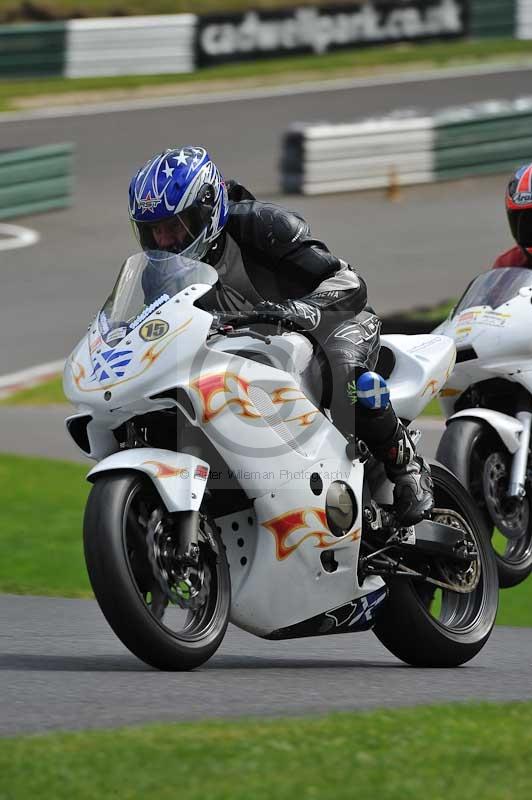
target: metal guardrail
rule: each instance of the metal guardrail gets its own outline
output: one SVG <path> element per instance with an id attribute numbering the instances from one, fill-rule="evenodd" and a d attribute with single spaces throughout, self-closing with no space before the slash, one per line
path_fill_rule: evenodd
<path id="1" fill-rule="evenodd" d="M 470 36 L 475 38 L 494 37 L 513 37 L 515 33 L 516 0 L 470 0 Z"/>
<path id="2" fill-rule="evenodd" d="M 515 34 L 518 39 L 532 39 L 532 0 L 517 0 L 516 17 L 516 29 Z"/>
<path id="3" fill-rule="evenodd" d="M 281 166 L 282 191 L 310 195 L 425 183 L 491 173 L 505 172 L 530 159 L 532 151 L 532 98 L 522 98 L 515 101 L 482 103 L 467 107 L 450 109 L 431 116 L 391 117 L 345 125 L 295 125 L 285 133 L 282 143 Z"/>
<path id="4" fill-rule="evenodd" d="M 22 215 L 66 207 L 70 205 L 73 180 L 73 160 L 74 146 L 69 143 L 63 143 L 0 153 L 0 219 L 7 219 Z"/>
<path id="5" fill-rule="evenodd" d="M 41 77 L 60 76 L 64 73 L 66 28 L 65 23 L 42 23 L 31 25 L 16 25 L 0 27 L 0 77 Z"/>
<path id="6" fill-rule="evenodd" d="M 120 75 L 174 73 L 192 72 L 195 68 L 194 43 L 196 16 L 191 13 L 177 15 L 143 16 L 116 19 L 112 18 L 72 20 L 67 23 L 67 37 L 65 67 L 65 77 L 111 76 Z"/>

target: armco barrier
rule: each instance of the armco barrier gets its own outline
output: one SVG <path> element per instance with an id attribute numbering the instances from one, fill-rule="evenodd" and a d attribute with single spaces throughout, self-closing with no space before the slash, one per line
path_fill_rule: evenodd
<path id="1" fill-rule="evenodd" d="M 532 157 L 532 98 L 522 98 L 517 101 L 480 103 L 469 107 L 446 110 L 433 116 L 392 117 L 376 120 L 368 120 L 348 125 L 295 125 L 283 136 L 281 161 L 281 185 L 283 191 L 309 195 L 424 183 L 490 173 L 509 171 Z"/>
<path id="2" fill-rule="evenodd" d="M 193 72 L 194 68 L 194 38 L 196 18 L 192 13 L 175 15 L 145 16 L 122 18 L 72 20 L 67 23 L 67 51 L 65 76 L 71 78 L 80 77 Z"/>
<path id="3" fill-rule="evenodd" d="M 517 0 L 516 19 L 516 37 L 520 39 L 532 39 L 532 0 Z"/>
<path id="4" fill-rule="evenodd" d="M 495 37 L 513 37 L 515 33 L 516 0 L 470 0 L 470 34 L 472 38 Z"/>
<path id="5" fill-rule="evenodd" d="M 72 190 L 73 145 L 68 143 L 4 152 L 0 152 L 0 219 L 7 219 L 22 215 L 66 207 L 70 205 Z"/>
<path id="6" fill-rule="evenodd" d="M 43 23 L 31 25 L 16 25 L 0 27 L 0 77 L 41 77 L 60 76 L 64 74 L 66 42 L 66 24 L 61 23 Z"/>

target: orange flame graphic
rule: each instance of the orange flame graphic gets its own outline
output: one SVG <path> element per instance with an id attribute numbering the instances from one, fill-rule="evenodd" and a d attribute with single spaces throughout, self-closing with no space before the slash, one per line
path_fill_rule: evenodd
<path id="1" fill-rule="evenodd" d="M 423 397 L 429 389 L 430 390 L 432 396 L 436 395 L 438 391 L 438 381 L 433 379 L 429 381 L 422 394 Z"/>
<path id="2" fill-rule="evenodd" d="M 215 418 L 224 410 L 231 405 L 238 405 L 241 410 L 239 416 L 255 419 L 262 417 L 257 411 L 248 395 L 250 384 L 233 372 L 217 373 L 201 377 L 194 381 L 189 385 L 199 393 L 203 409 L 203 422 L 208 422 Z M 221 393 L 225 396 L 222 404 L 216 408 L 212 405 L 214 398 Z M 239 391 L 244 392 L 245 398 L 240 397 Z"/>
<path id="3" fill-rule="evenodd" d="M 360 529 L 350 532 L 342 537 L 334 537 L 328 528 L 326 514 L 324 509 L 314 508 L 297 509 L 263 523 L 266 528 L 271 532 L 275 539 L 277 560 L 282 561 L 292 554 L 303 542 L 312 537 L 317 538 L 314 548 L 325 549 L 350 540 L 355 541 L 360 537 Z M 322 530 L 311 530 L 306 533 L 298 540 L 291 544 L 287 543 L 288 538 L 296 531 L 307 528 L 311 528 L 314 523 L 308 522 L 308 518 L 314 516 L 322 527 Z"/>
<path id="4" fill-rule="evenodd" d="M 285 420 L 287 422 L 294 421 L 298 420 L 301 426 L 309 426 L 314 420 L 314 416 L 320 412 L 317 409 L 312 411 L 308 411 L 294 417 L 291 417 Z"/>
<path id="5" fill-rule="evenodd" d="M 158 461 L 146 461 L 141 463 L 144 465 L 154 465 L 156 468 L 155 476 L 159 478 L 178 477 L 186 477 L 188 474 L 188 468 L 176 468 Z"/>
<path id="6" fill-rule="evenodd" d="M 297 387 L 280 387 L 275 389 L 274 389 L 271 395 L 271 399 L 274 404 L 279 404 L 293 402 L 307 399 Z M 295 393 L 295 396 L 284 396 L 290 393 Z"/>

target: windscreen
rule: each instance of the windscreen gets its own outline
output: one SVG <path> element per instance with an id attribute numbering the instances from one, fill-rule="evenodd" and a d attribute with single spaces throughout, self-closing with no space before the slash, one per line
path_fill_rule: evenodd
<path id="1" fill-rule="evenodd" d="M 495 309 L 516 296 L 521 288 L 532 286 L 532 270 L 528 269 L 510 267 L 512 268 L 498 268 L 482 273 L 473 280 L 458 303 L 453 312 L 453 317 L 466 309 L 478 306 L 488 306 Z"/>
<path id="2" fill-rule="evenodd" d="M 100 331 L 107 344 L 112 344 L 125 336 L 158 308 L 178 293 L 195 284 L 215 285 L 218 277 L 215 269 L 207 264 L 168 252 L 151 250 L 135 254 L 124 263 L 112 292 L 99 314 L 98 320 Z"/>

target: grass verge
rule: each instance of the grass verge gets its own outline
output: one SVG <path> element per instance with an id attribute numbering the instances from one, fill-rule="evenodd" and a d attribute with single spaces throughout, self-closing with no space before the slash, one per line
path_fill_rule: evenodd
<path id="1" fill-rule="evenodd" d="M 86 482 L 87 467 L 59 461 L 23 457 L 0 454 L 0 592 L 10 593 L 78 597 L 92 596 L 84 564 L 81 537 L 83 511 L 90 486 Z"/>
<path id="2" fill-rule="evenodd" d="M 119 16 L 128 15 L 191 13 L 199 14 L 214 13 L 224 13 L 230 11 L 245 11 L 251 9 L 287 7 L 287 0 L 194 0 L 193 4 L 190 0 L 150 0 L 148 5 L 145 0 L 32 0 L 31 4 L 23 0 L 0 0 L 0 20 L 7 17 L 12 21 L 16 19 L 36 19 L 35 11 L 40 11 L 40 16 L 49 19 L 65 19 L 73 17 Z M 298 5 L 316 5 L 318 0 L 298 0 Z M 33 9 L 33 17 L 28 13 Z"/>
<path id="3" fill-rule="evenodd" d="M 91 592 L 85 568 L 82 550 L 82 520 L 84 507 L 90 486 L 85 480 L 88 467 L 59 461 L 0 454 L 0 582 L 0 592 L 7 593 L 73 597 L 91 597 Z M 517 587 L 501 592 L 498 624 L 532 627 L 532 578 Z"/>
<path id="4" fill-rule="evenodd" d="M 331 714 L 321 718 L 221 721 L 146 726 L 106 731 L 31 736 L 3 739 L 0 753 L 1 797 L 92 800 L 96 797 L 117 797 L 134 800 L 156 795 L 161 800 L 184 796 L 189 800 L 250 800 L 313 798 L 324 800 L 368 800 L 377 796 L 383 800 L 424 800 L 428 793 L 433 800 L 446 800 L 453 797 L 492 800 L 532 796 L 532 779 L 529 757 L 532 746 L 532 703 L 510 704 L 467 704 L 380 711 L 369 713 Z"/>
<path id="5" fill-rule="evenodd" d="M 62 378 L 58 376 L 35 386 L 21 391 L 0 400 L 0 406 L 5 405 L 39 405 L 64 404 L 68 402 L 65 397 L 62 387 Z"/>
<path id="6" fill-rule="evenodd" d="M 316 56 L 312 55 L 288 58 L 269 59 L 202 69 L 190 74 L 142 76 L 127 76 L 69 79 L 60 78 L 37 80 L 12 79 L 0 81 L 0 111 L 11 110 L 23 107 L 28 99 L 43 96 L 47 105 L 79 101 L 78 93 L 97 93 L 100 100 L 105 99 L 105 93 L 111 90 L 123 90 L 128 98 L 153 87 L 168 86 L 168 94 L 192 84 L 191 90 L 217 88 L 220 81 L 226 89 L 242 80 L 252 79 L 255 84 L 277 84 L 279 80 L 294 82 L 309 79 L 364 75 L 378 71 L 386 71 L 418 66 L 425 68 L 492 62 L 511 59 L 517 60 L 532 56 L 531 42 L 503 38 L 486 40 L 438 43 L 399 44 L 339 52 Z"/>

